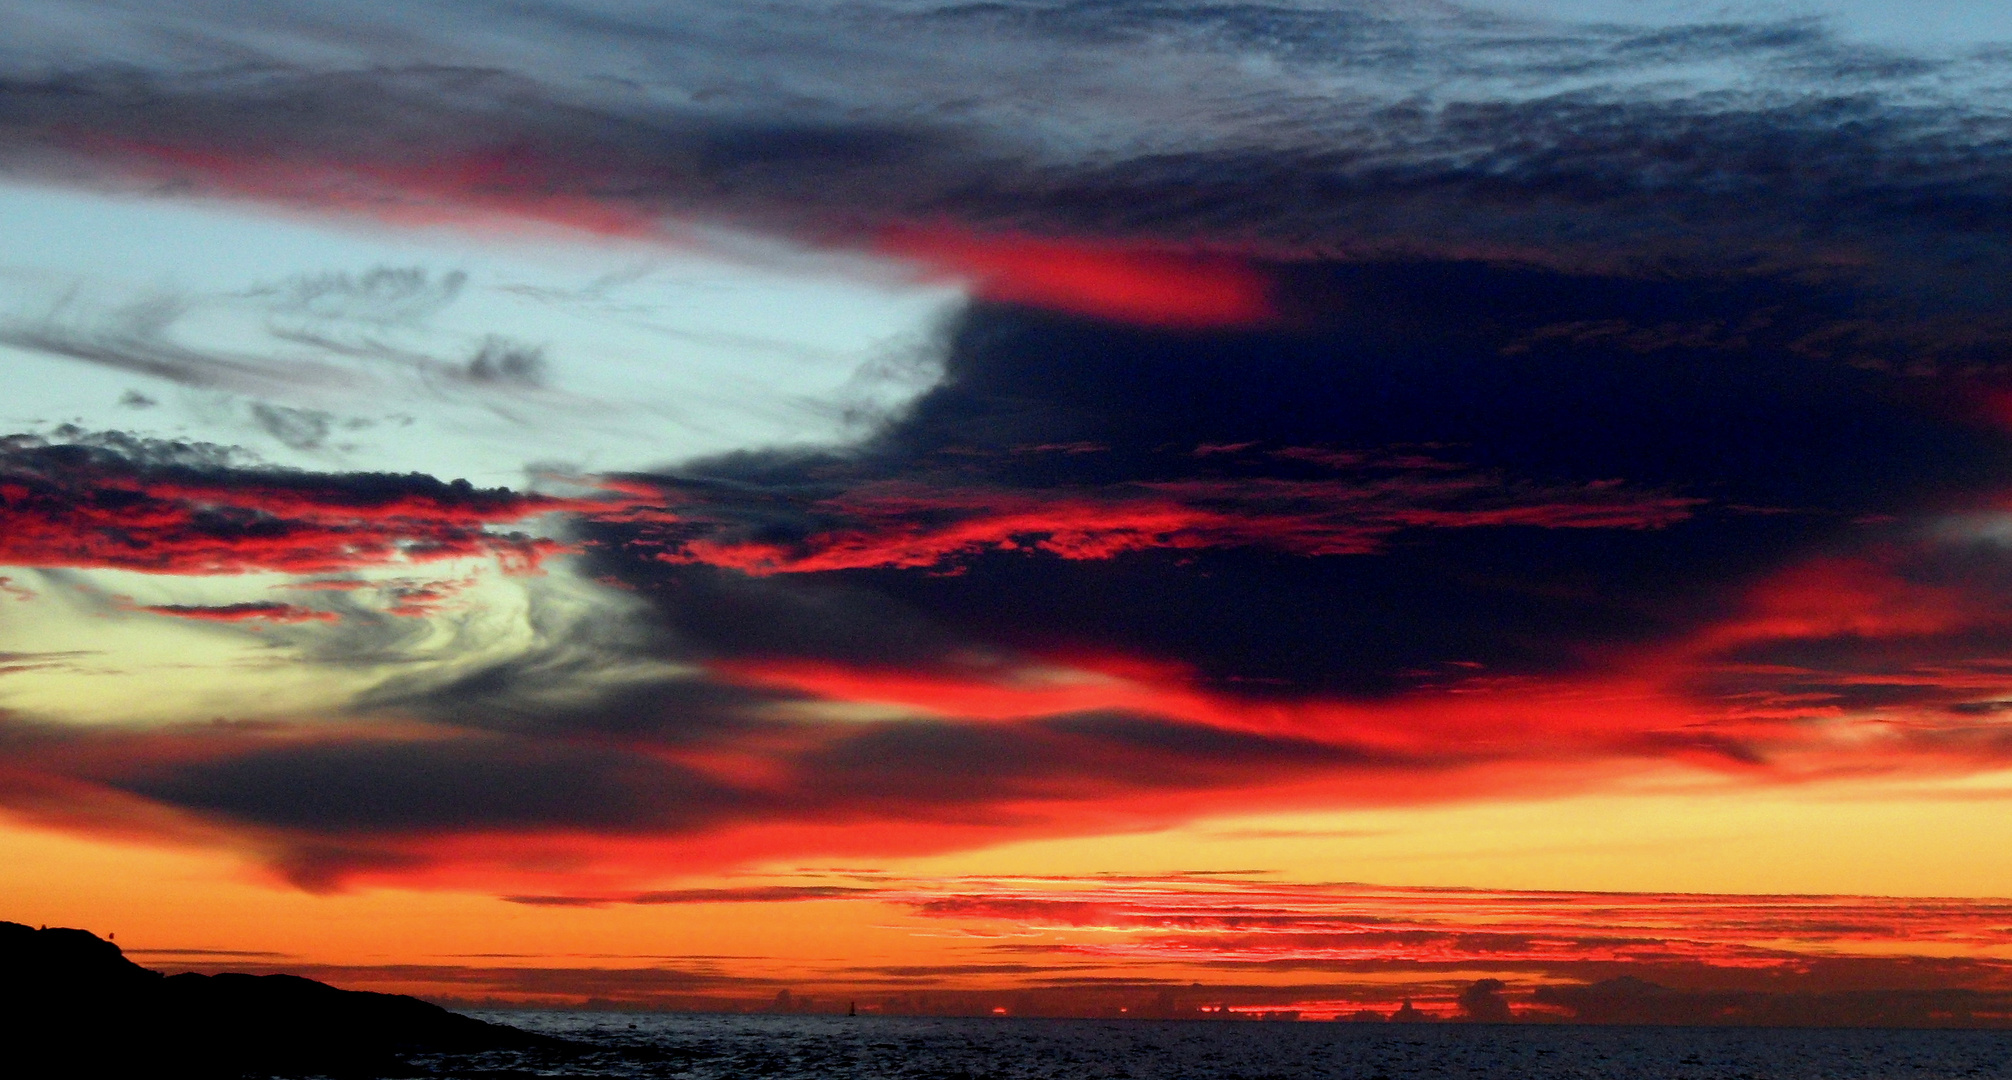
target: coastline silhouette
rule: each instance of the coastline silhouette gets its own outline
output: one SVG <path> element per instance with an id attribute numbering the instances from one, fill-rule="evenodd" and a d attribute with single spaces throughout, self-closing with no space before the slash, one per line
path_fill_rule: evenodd
<path id="1" fill-rule="evenodd" d="M 572 1043 L 464 1016 L 412 997 L 341 989 L 295 975 L 165 974 L 132 963 L 115 944 L 83 930 L 0 922 L 0 1039 L 5 1039 L 11 1069 L 36 1061 L 50 1063 L 48 1072 L 15 1072 L 19 1076 L 110 1075 L 109 1069 L 137 1069 L 133 1075 L 234 1076 L 248 1072 L 371 1074 L 398 1070 L 402 1054 L 496 1051 L 566 1051 Z"/>

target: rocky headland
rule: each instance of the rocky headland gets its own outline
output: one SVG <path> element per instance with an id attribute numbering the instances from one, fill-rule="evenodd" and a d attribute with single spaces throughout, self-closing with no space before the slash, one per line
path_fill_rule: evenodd
<path id="1" fill-rule="evenodd" d="M 295 975 L 163 974 L 132 963 L 115 944 L 82 930 L 0 922 L 0 1037 L 8 1048 L 9 1074 L 22 1077 L 116 1075 L 214 1077 L 293 1075 L 395 1076 L 408 1074 L 407 1055 L 515 1050 L 566 1051 L 571 1043 L 475 1019 L 408 996 L 344 990 Z"/>

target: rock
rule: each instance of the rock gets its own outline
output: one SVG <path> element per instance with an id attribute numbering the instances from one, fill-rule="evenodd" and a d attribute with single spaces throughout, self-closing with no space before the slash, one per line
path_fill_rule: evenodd
<path id="1" fill-rule="evenodd" d="M 412 997 L 344 990 L 298 976 L 233 974 L 165 976 L 133 963 L 113 944 L 80 929 L 40 929 L 0 921 L 0 1033 L 13 1063 L 46 1062 L 46 1072 L 28 1071 L 12 1075 L 82 1076 L 129 1068 L 147 1075 L 224 1077 L 302 1072 L 362 1076 L 403 1074 L 401 1055 L 512 1050 L 567 1051 L 572 1043 L 466 1017 Z"/>

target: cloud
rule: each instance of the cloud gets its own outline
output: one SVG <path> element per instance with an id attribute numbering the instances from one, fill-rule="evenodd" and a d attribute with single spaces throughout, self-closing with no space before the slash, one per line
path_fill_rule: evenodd
<path id="1" fill-rule="evenodd" d="M 13 674 L 25 672 L 74 669 L 74 660 L 80 657 L 97 654 L 89 651 L 64 650 L 60 651 L 0 652 L 0 675 Z M 4 578 L 0 580 L 0 591 L 10 588 Z"/>
<path id="2" fill-rule="evenodd" d="M 464 733 L 417 740 L 359 731 L 272 741 L 229 738 L 208 730 L 53 743 L 16 763 L 22 776 L 63 777 L 239 831 L 271 852 L 275 867 L 299 885 L 321 889 L 382 876 L 520 875 L 538 863 L 542 849 L 588 851 L 607 841 L 611 860 L 680 858 L 687 866 L 735 864 L 756 851 L 795 852 L 807 833 L 853 834 L 848 843 L 866 851 L 951 849 L 983 838 L 1078 832 L 1089 822 L 1145 824 L 1201 793 L 1249 788 L 1255 780 L 1342 766 L 1359 755 L 1308 741 L 1232 733 L 1166 722 L 1105 717 L 1064 717 L 1026 724 L 968 727 L 912 722 L 862 725 L 854 732 L 771 726 L 766 754 L 703 730 L 683 743 L 599 746 L 577 739 Z M 707 902 L 704 895 L 672 892 L 641 902 Z"/>
<path id="3" fill-rule="evenodd" d="M 188 298 L 170 294 L 149 295 L 97 310 L 70 293 L 41 317 L 0 322 L 0 344 L 165 380 L 196 388 L 276 395 L 301 387 L 349 387 L 357 383 L 351 374 L 328 362 L 273 357 L 193 347 L 176 340 L 174 330 L 196 304 Z M 260 403 L 254 406 L 254 420 L 288 444 L 316 442 L 327 433 L 325 418 L 315 430 L 314 413 Z M 153 400 L 131 392 L 122 402 L 140 408 Z"/>
<path id="4" fill-rule="evenodd" d="M 197 418 L 214 425 L 219 408 L 243 411 L 245 424 L 292 450 L 349 454 L 359 448 L 341 438 L 382 423 L 413 424 L 411 414 L 355 415 L 396 397 L 412 409 L 473 407 L 520 428 L 530 422 L 511 410 L 533 395 L 542 409 L 574 412 L 607 407 L 548 390 L 552 368 L 547 349 L 494 332 L 471 332 L 438 317 L 466 290 L 466 271 L 377 266 L 359 273 L 329 272 L 301 275 L 228 292 L 193 284 L 181 288 L 119 289 L 89 278 L 42 282 L 23 274 L 0 322 L 0 346 L 165 380 L 202 393 L 183 401 L 207 403 Z M 121 406 L 149 410 L 158 397 L 132 390 L 117 399 Z"/>
<path id="5" fill-rule="evenodd" d="M 1194 254 L 1172 247 L 1161 252 L 1137 245 L 1071 243 L 1038 237 L 965 235 L 939 228 L 931 230 L 897 229 L 876 244 L 882 252 L 918 259 L 953 277 L 968 280 L 977 294 L 989 300 L 1029 304 L 1148 325 L 1183 327 L 1239 326 L 1269 322 L 1276 316 L 1268 278 L 1256 267 L 1223 254 Z"/>
<path id="6" fill-rule="evenodd" d="M 1040 929 L 1047 937 L 1035 950 L 1112 964 L 1167 962 L 1230 968 L 1404 974 L 1420 981 L 1463 970 L 1514 973 L 1563 990 L 1625 972 L 1697 991 L 1837 993 L 1942 987 L 2005 992 L 2009 970 L 1988 952 L 2003 941 L 2003 905 L 1997 901 L 1833 896 L 1763 896 L 1514 891 L 1276 882 L 1245 877 L 1104 879 L 1061 877 L 1010 880 L 971 878 L 885 882 L 881 899 L 909 904 L 916 913 L 972 927 Z"/>
<path id="7" fill-rule="evenodd" d="M 311 450 L 319 448 L 328 437 L 334 418 L 331 414 L 318 410 L 308 410 L 274 405 L 262 402 L 253 402 L 250 407 L 251 415 L 258 426 L 287 446 L 297 450 Z"/>
<path id="8" fill-rule="evenodd" d="M 732 903 L 767 903 L 857 898 L 871 895 L 877 890 L 861 887 L 780 885 L 737 888 L 706 888 L 651 891 L 623 897 L 537 896 L 508 896 L 501 898 L 508 902 L 536 906 L 603 906 L 613 903 L 648 905 L 674 905 Z"/>
<path id="9" fill-rule="evenodd" d="M 137 609 L 151 613 L 204 621 L 236 622 L 255 621 L 290 623 L 318 621 L 334 621 L 340 617 L 334 612 L 275 602 L 243 602 L 223 605 L 149 605 Z"/>
<path id="10" fill-rule="evenodd" d="M 27 780 L 220 829 L 297 882 L 529 880 L 536 865 L 604 866 L 611 879 L 822 851 L 875 854 L 952 850 L 1012 838 L 1156 828 L 1214 810 L 1401 803 L 1586 789 L 1654 762 L 1678 762 L 1751 782 L 1995 767 L 2009 747 L 1966 708 L 2012 695 L 1986 661 L 1999 618 L 1989 546 L 1950 544 L 1930 523 L 1988 519 L 2012 472 L 2008 430 L 1968 409 L 1969 373 L 1902 371 L 1807 342 L 1859 310 L 1853 292 L 1790 278 L 1628 279 L 1468 262 L 1396 261 L 1303 269 L 1303 286 L 1360 298 L 1297 328 L 1147 328 L 981 303 L 951 327 L 943 381 L 854 446 L 730 455 L 587 483 L 579 497 L 477 489 L 420 475 L 326 474 L 260 468 L 215 448 L 107 437 L 7 446 L 8 562 L 201 574 L 280 570 L 309 579 L 472 554 L 578 574 L 578 610 L 562 619 L 534 606 L 521 650 L 391 677 L 342 709 L 421 725 L 425 739 L 363 730 L 277 744 L 160 737 L 113 770 L 51 757 Z M 393 611 L 417 619 L 446 611 L 447 588 L 374 584 Z M 1880 680 L 1865 642 L 1912 636 L 1919 652 L 1908 671 Z M 1872 741 L 1806 721 L 1840 715 L 1903 734 Z M 369 655 L 394 656 L 418 628 L 403 628 Z M 601 895 L 549 882 L 516 895 Z"/>
<path id="11" fill-rule="evenodd" d="M 235 465 L 227 452 L 211 446 L 132 439 L 114 435 L 92 442 L 47 443 L 19 435 L 0 443 L 0 498 L 10 527 L 0 541 L 0 563 L 46 567 L 102 567 L 174 574 L 230 574 L 266 569 L 308 574 L 475 555 L 496 557 L 519 567 L 532 566 L 559 546 L 551 540 L 490 528 L 585 505 L 572 501 L 444 482 L 415 474 L 319 474 Z"/>
<path id="12" fill-rule="evenodd" d="M 1025 550 L 1072 559 L 1107 559 L 1130 551 L 1259 546 L 1310 556 L 1371 554 L 1404 529 L 1523 526 L 1541 528 L 1659 528 L 1685 519 L 1702 500 L 1616 490 L 1617 485 L 1590 485 L 1579 490 L 1516 490 L 1486 476 L 1446 477 L 1444 463 L 1432 463 L 1436 476 L 1342 480 L 1186 480 L 1027 492 L 938 487 L 919 477 L 867 483 L 824 499 L 803 499 L 796 511 L 807 535 L 791 543 L 735 537 L 736 532 L 777 533 L 791 508 L 780 500 L 765 500 L 751 529 L 734 529 L 732 503 L 679 499 L 683 539 L 664 542 L 664 557 L 760 574 L 941 567 L 984 552 Z M 691 533 L 709 509 L 723 518 L 720 538 Z"/>
<path id="13" fill-rule="evenodd" d="M 542 350 L 514 343 L 492 335 L 483 342 L 467 365 L 466 376 L 471 382 L 509 384 L 533 388 L 541 386 L 545 377 L 546 362 Z"/>
<path id="14" fill-rule="evenodd" d="M 467 273 L 456 270 L 433 275 L 422 267 L 375 266 L 359 274 L 329 272 L 295 277 L 282 282 L 257 286 L 246 295 L 268 301 L 276 314 L 315 320 L 338 321 L 363 321 L 381 325 L 395 325 L 421 322 L 452 304 L 466 288 Z"/>
<path id="15" fill-rule="evenodd" d="M 1507 1001 L 1503 999 L 1502 992 L 1506 985 L 1500 979 L 1479 979 L 1460 995 L 1458 1002 L 1467 1019 L 1474 1022 L 1489 1023 L 1504 1023 L 1512 1020 L 1513 1016 Z"/>
<path id="16" fill-rule="evenodd" d="M 1435 1016 L 1479 1021 L 1960 1027 L 2004 1025 L 2012 973 L 1994 951 L 2005 943 L 2003 902 L 1977 899 L 1556 892 L 1293 883 L 1234 875 L 1195 877 L 1051 876 L 841 879 L 838 873 L 805 871 L 716 888 L 586 896 L 512 896 L 507 902 L 554 905 L 854 903 L 898 908 L 945 933 L 962 932 L 978 951 L 955 963 L 796 962 L 790 973 L 793 996 L 848 997 L 895 1012 L 986 1012 L 1005 999 L 1018 1014 L 1198 1016 L 1218 1011 L 1296 1010 L 1320 1020 L 1413 999 Z M 423 985 L 433 994 L 493 993 L 523 1001 L 596 996 L 661 1007 L 701 985 L 721 1001 L 764 1002 L 779 985 L 756 958 L 642 957 L 657 964 L 628 970 L 559 966 L 542 969 L 534 986 L 512 965 L 328 969 L 353 983 Z"/>
<path id="17" fill-rule="evenodd" d="M 437 830 L 452 825 L 479 830 L 558 827 L 623 831 L 644 828 L 677 829 L 731 810 L 735 795 L 687 769 L 607 751 L 534 745 L 503 739 L 464 739 L 445 744 L 361 739 L 284 746 L 150 768 L 121 783 L 131 791 L 168 803 L 260 825 L 357 835 Z"/>
<path id="18" fill-rule="evenodd" d="M 1813 21 L 1732 21 L 1664 29 L 1517 20 L 1461 10 L 1170 4 L 776 5 L 731 14 L 684 2 L 623 12 L 572 4 L 372 10 L 372 33 L 339 33 L 363 8 L 335 0 L 312 11 L 200 3 L 160 12 L 103 5 L 34 23 L 0 53 L 0 166 L 32 180 L 243 199 L 405 225 L 561 229 L 635 242 L 702 245 L 737 230 L 886 259 L 885 274 L 965 283 L 975 299 L 944 326 L 941 375 L 846 446 L 759 448 L 599 479 L 564 497 L 403 474 L 278 471 L 213 448 L 112 437 L 0 442 L 0 564 L 203 575 L 282 571 L 337 596 L 152 609 L 179 617 L 292 619 L 350 610 L 330 583 L 356 572 L 473 555 L 565 575 L 579 608 L 564 618 L 530 600 L 519 652 L 394 676 L 280 739 L 181 730 L 42 740 L 9 773 L 37 813 L 123 828 L 222 833 L 305 885 L 538 878 L 537 866 L 613 866 L 612 879 L 808 852 L 902 853 L 1155 826 L 1228 807 L 1385 804 L 1572 790 L 1673 761 L 1749 782 L 2002 767 L 2006 582 L 1992 530 L 2012 486 L 2004 109 L 1991 55 L 1920 57 L 1847 44 Z M 333 357 L 379 358 L 500 397 L 544 392 L 543 347 L 496 335 L 439 356 L 385 344 L 458 300 L 465 276 L 381 267 L 283 282 L 235 297 L 279 338 Z M 264 431 L 301 451 L 328 446 L 334 414 L 278 402 L 277 387 L 360 379 L 339 364 L 205 353 L 175 340 L 192 300 L 156 296 L 98 313 L 73 305 L 0 329 L 14 346 L 249 396 Z M 1379 938 L 1296 924 L 1268 964 L 1347 965 L 1349 948 L 1430 947 L 1459 963 L 1543 961 L 1541 927 L 1471 936 L 1426 926 Z M 418 579 L 372 586 L 393 615 L 449 622 L 468 594 Z M 1250 963 L 1228 924 L 1153 947 L 1195 963 Z M 1657 926 L 1559 947 L 1678 963 Z M 594 899 L 614 892 L 547 881 L 514 896 Z M 1770 965 L 1778 956 L 1708 942 L 1694 952 Z"/>
<path id="19" fill-rule="evenodd" d="M 1957 368 L 1906 375 L 1879 357 L 1810 343 L 1861 311 L 1853 293 L 1783 278 L 1631 280 L 1456 261 L 1332 265 L 1306 279 L 1351 300 L 1316 330 L 1199 332 L 1129 328 L 981 304 L 952 328 L 944 381 L 859 445 L 820 452 L 743 452 L 624 479 L 662 491 L 669 516 L 581 523 L 594 572 L 634 585 L 684 641 L 722 654 L 914 666 L 954 655 L 1121 656 L 1177 666 L 1258 696 L 1381 695 L 1469 676 L 1567 675 L 1620 648 L 1668 644 L 1737 614 L 1758 582 L 1819 553 L 1914 540 L 1908 531 L 1933 514 L 1990 506 L 2012 482 L 2006 430 L 1974 413 L 1975 377 Z M 1716 326 L 1710 335 L 1532 334 L 1547 326 Z M 1081 445 L 1096 453 L 1028 453 L 1026 447 Z"/>
<path id="20" fill-rule="evenodd" d="M 1846 42 L 1813 20 L 1747 20 L 1657 28 L 1518 19 L 1459 10 L 1166 5 L 1123 10 L 1029 3 L 991 9 L 782 3 L 733 21 L 686 3 L 618 15 L 580 4 L 371 15 L 372 34 L 332 34 L 361 13 L 346 3 L 310 14 L 206 4 L 164 14 L 97 6 L 88 16 L 41 20 L 1 62 L 0 151 L 15 170 L 88 182 L 170 186 L 408 220 L 523 221 L 624 236 L 667 237 L 694 219 L 917 260 L 923 275 L 961 277 L 983 296 L 1159 325 L 1240 325 L 1293 307 L 1276 299 L 1271 264 L 1360 255 L 1509 258 L 1564 269 L 1845 269 L 1904 288 L 1947 266 L 1985 283 L 2002 190 L 2002 120 L 1990 54 L 1918 56 Z"/>

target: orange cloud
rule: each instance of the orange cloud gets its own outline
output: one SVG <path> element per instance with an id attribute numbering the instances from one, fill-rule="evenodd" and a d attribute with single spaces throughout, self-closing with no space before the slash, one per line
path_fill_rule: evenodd
<path id="1" fill-rule="evenodd" d="M 807 870 L 707 887 L 636 893 L 518 895 L 508 901 L 546 910 L 671 905 L 709 906 L 711 918 L 787 918 L 797 913 L 771 906 L 818 903 L 819 918 L 911 927 L 920 940 L 937 940 L 934 963 L 788 963 L 714 969 L 722 999 L 763 1001 L 783 976 L 799 991 L 857 997 L 892 1011 L 987 1012 L 1010 993 L 1011 1011 L 1056 1015 L 1222 1016 L 1291 1010 L 1304 1019 L 1343 1018 L 1360 1007 L 1387 1013 L 1405 998 L 1441 1018 L 1456 1014 L 1460 995 L 1486 979 L 1514 1011 L 1495 1019 L 1580 1019 L 1598 1022 L 1697 1022 L 1717 1011 L 1721 1022 L 1994 1026 L 2012 1020 L 2012 904 L 1994 899 L 1541 891 L 1287 882 L 1239 874 L 911 877 L 863 870 Z M 587 996 L 599 985 L 639 1005 L 665 1001 L 679 986 L 652 992 L 645 983 L 674 975 L 550 968 L 544 993 Z M 514 969 L 462 970 L 459 981 L 511 983 Z M 731 985 L 760 971 L 769 989 Z"/>
<path id="2" fill-rule="evenodd" d="M 1344 969 L 1358 965 L 1398 965 L 1409 968 L 1611 964 L 1664 965 L 1698 975 L 1698 970 L 1797 973 L 1815 961 L 1859 957 L 1963 958 L 1982 965 L 1971 974 L 1995 989 L 2012 989 L 2012 903 L 2004 900 L 1705 894 L 1652 894 L 1388 887 L 1362 884 L 1299 884 L 1210 875 L 1206 877 L 965 879 L 890 886 L 881 895 L 936 919 L 1006 925 L 1054 933 L 1056 952 L 1215 964 L 1296 965 Z"/>

